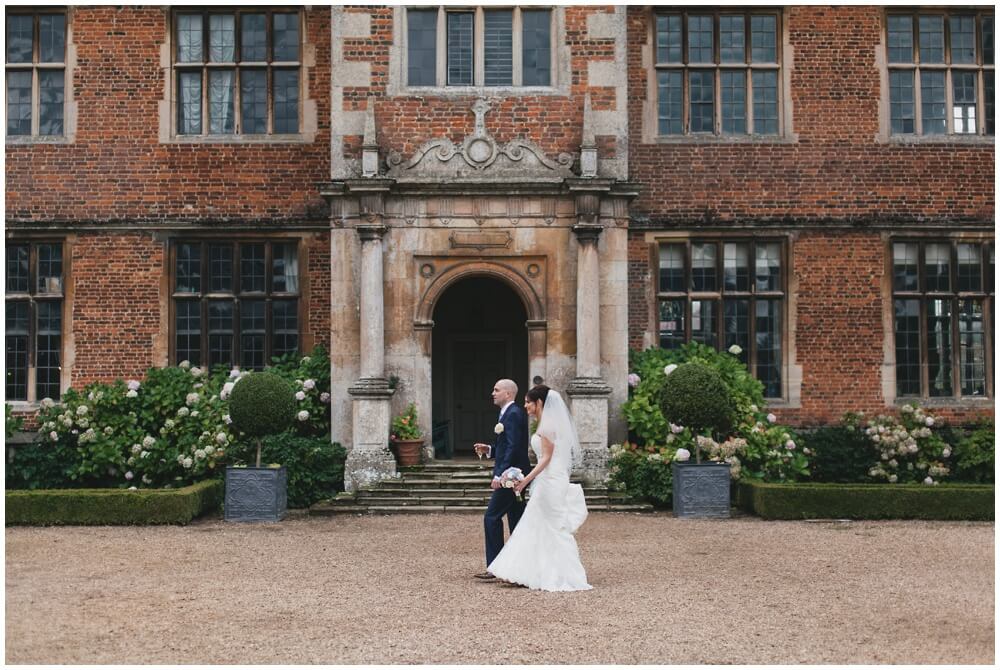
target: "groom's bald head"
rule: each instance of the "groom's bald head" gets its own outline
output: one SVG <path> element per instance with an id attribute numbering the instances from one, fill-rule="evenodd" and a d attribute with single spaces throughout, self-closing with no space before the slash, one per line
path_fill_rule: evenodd
<path id="1" fill-rule="evenodd" d="M 502 407 L 509 402 L 513 402 L 516 397 L 518 390 L 517 384 L 513 381 L 509 379 L 501 379 L 496 382 L 492 394 L 494 402 L 497 406 Z"/>

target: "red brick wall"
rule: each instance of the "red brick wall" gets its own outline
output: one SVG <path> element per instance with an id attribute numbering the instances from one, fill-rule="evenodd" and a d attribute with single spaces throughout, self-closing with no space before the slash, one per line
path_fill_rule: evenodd
<path id="1" fill-rule="evenodd" d="M 77 65 L 73 72 L 73 96 L 79 108 L 76 142 L 69 145 L 8 145 L 6 149 L 7 222 L 202 220 L 207 222 L 229 220 L 274 222 L 310 219 L 325 222 L 325 206 L 315 183 L 329 178 L 330 9 L 317 7 L 305 12 L 307 40 L 316 46 L 316 66 L 308 71 L 308 96 L 317 102 L 318 130 L 315 141 L 308 144 L 160 144 L 158 103 L 163 99 L 166 73 L 160 66 L 160 50 L 167 37 L 167 14 L 162 7 L 75 7 L 71 21 L 73 40 L 77 48 Z"/>

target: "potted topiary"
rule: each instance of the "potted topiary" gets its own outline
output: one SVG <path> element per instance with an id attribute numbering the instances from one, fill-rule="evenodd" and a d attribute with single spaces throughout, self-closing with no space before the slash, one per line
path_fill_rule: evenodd
<path id="1" fill-rule="evenodd" d="M 245 375 L 235 383 L 229 399 L 229 414 L 234 429 L 256 441 L 256 467 L 226 467 L 224 515 L 227 521 L 279 521 L 285 516 L 287 505 L 287 471 L 281 466 L 261 467 L 261 443 L 263 437 L 282 432 L 291 425 L 295 413 L 294 390 L 288 382 L 273 373 L 261 372 Z"/>
<path id="2" fill-rule="evenodd" d="M 692 362 L 676 366 L 667 366 L 664 371 L 668 376 L 663 389 L 662 404 L 663 416 L 671 422 L 691 428 L 696 436 L 710 430 L 714 437 L 727 432 L 732 424 L 735 409 L 728 390 L 720 374 L 714 369 L 702 363 Z M 674 461 L 672 466 L 673 482 L 673 512 L 676 517 L 728 518 L 730 514 L 730 467 L 727 463 L 701 462 L 701 443 L 696 437 L 696 463 Z"/>
<path id="3" fill-rule="evenodd" d="M 392 433 L 390 437 L 399 466 L 412 466 L 420 464 L 421 448 L 424 442 L 421 431 L 417 423 L 417 414 L 414 403 L 410 403 L 405 412 L 392 420 Z"/>

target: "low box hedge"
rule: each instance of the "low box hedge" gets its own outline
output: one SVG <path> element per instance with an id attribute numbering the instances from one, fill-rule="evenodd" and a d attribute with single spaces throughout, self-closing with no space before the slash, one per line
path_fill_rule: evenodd
<path id="1" fill-rule="evenodd" d="M 736 496 L 736 504 L 742 509 L 766 519 L 810 519 L 825 518 L 880 519 L 967 520 L 994 521 L 994 485 L 944 484 L 931 486 L 920 484 L 861 484 L 740 482 Z"/>
<path id="2" fill-rule="evenodd" d="M 185 524 L 201 514 L 219 509 L 224 495 L 224 483 L 220 480 L 207 480 L 186 487 L 175 489 L 149 489 L 132 491 L 123 489 L 51 489 L 6 491 L 6 525 L 120 525 Z"/>

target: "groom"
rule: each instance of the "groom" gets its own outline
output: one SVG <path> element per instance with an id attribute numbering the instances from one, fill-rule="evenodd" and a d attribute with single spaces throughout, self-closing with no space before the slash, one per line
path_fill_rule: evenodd
<path id="1" fill-rule="evenodd" d="M 497 436 L 493 446 L 478 442 L 474 446 L 477 453 L 484 453 L 488 458 L 493 454 L 495 458 L 491 487 L 493 491 L 484 518 L 486 554 L 486 565 L 490 565 L 504 545 L 503 516 L 507 515 L 509 531 L 513 532 L 524 511 L 525 503 L 517 499 L 512 489 L 503 488 L 500 483 L 501 474 L 511 467 L 519 467 L 526 476 L 530 470 L 528 455 L 528 425 L 526 413 L 515 401 L 518 387 L 511 379 L 501 379 L 495 385 L 492 392 L 493 402 L 501 409 L 495 432 Z M 493 575 L 485 571 L 474 576 L 480 579 L 494 579 Z"/>

